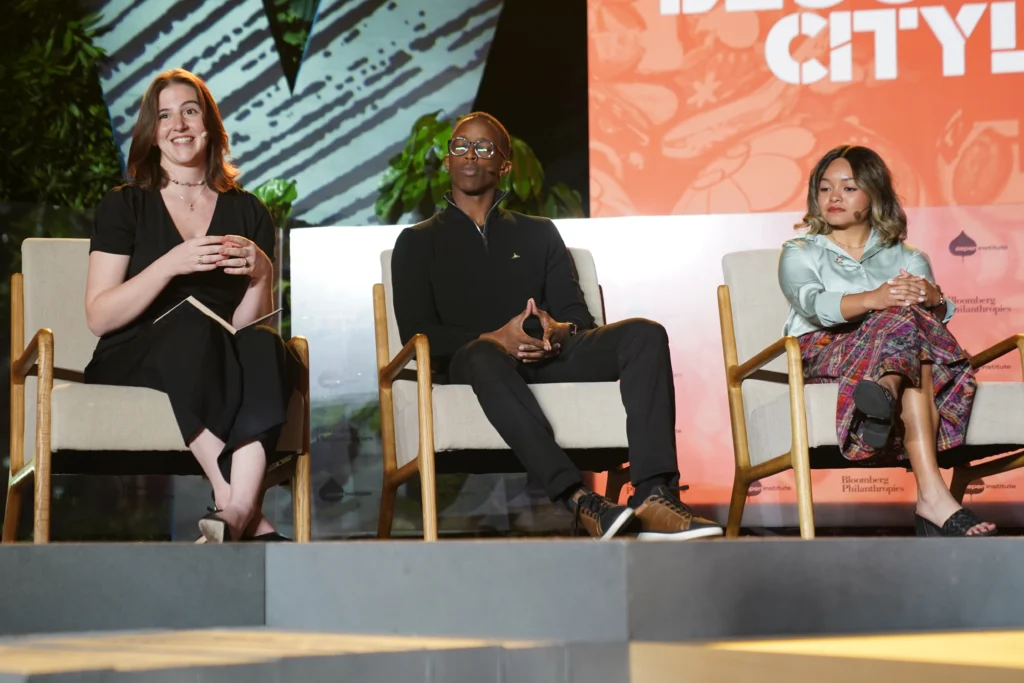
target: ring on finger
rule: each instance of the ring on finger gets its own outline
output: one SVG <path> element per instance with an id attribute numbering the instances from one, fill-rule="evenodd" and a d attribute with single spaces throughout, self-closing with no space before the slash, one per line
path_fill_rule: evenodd
<path id="1" fill-rule="evenodd" d="M 197 263 L 201 265 L 202 263 L 203 265 L 203 256 L 201 255 L 199 255 L 197 259 Z"/>
<path id="2" fill-rule="evenodd" d="M 248 268 L 249 267 L 249 263 L 247 259 L 243 257 L 243 266 L 244 268 Z"/>

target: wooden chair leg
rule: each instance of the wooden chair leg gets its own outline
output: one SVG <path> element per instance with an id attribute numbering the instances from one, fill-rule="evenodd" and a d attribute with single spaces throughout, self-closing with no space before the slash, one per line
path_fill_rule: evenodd
<path id="1" fill-rule="evenodd" d="M 630 472 L 628 464 L 608 470 L 606 480 L 604 496 L 615 504 L 619 503 L 622 491 L 630 481 Z"/>
<path id="2" fill-rule="evenodd" d="M 424 541 L 432 542 L 438 540 L 438 521 L 435 466 L 433 449 L 431 445 L 429 457 L 423 457 L 427 454 L 421 454 L 419 471 L 421 483 L 421 493 Z"/>
<path id="3" fill-rule="evenodd" d="M 2 543 L 12 543 L 17 540 L 17 536 L 20 517 L 21 505 L 22 499 L 20 486 L 9 486 L 7 493 L 2 539 Z"/>
<path id="4" fill-rule="evenodd" d="M 391 538 L 398 486 L 394 481 L 386 472 L 383 478 L 378 523 L 378 538 L 383 540 Z"/>
<path id="5" fill-rule="evenodd" d="M 976 478 L 973 474 L 970 467 L 957 467 L 953 469 L 953 474 L 950 486 L 950 491 L 957 503 L 962 504 L 967 488 Z"/>
<path id="6" fill-rule="evenodd" d="M 295 529 L 295 542 L 308 543 L 311 539 L 311 469 L 310 454 L 306 452 L 297 456 L 296 465 L 293 482 L 293 521 Z"/>
<path id="7" fill-rule="evenodd" d="M 813 509 L 813 499 L 808 454 L 805 453 L 801 456 L 794 457 L 794 468 L 799 524 L 802 539 L 809 540 L 815 538 L 815 527 Z"/>
<path id="8" fill-rule="evenodd" d="M 729 538 L 735 538 L 739 536 L 746 499 L 749 489 L 749 483 L 746 479 L 743 472 L 737 469 L 734 476 L 734 482 L 730 504 L 725 535 Z"/>
<path id="9" fill-rule="evenodd" d="M 36 453 L 36 466 L 34 482 L 34 511 L 33 542 L 37 544 L 48 544 L 50 539 L 51 484 L 50 452 L 41 453 Z"/>

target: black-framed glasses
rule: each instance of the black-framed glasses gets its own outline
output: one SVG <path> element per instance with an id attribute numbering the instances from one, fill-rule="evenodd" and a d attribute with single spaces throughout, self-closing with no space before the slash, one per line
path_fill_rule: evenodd
<path id="1" fill-rule="evenodd" d="M 448 148 L 449 153 L 454 156 L 462 156 L 466 154 L 472 146 L 477 157 L 485 159 L 489 159 L 493 157 L 496 152 L 506 156 L 493 141 L 483 138 L 474 141 L 470 141 L 462 136 L 449 139 Z"/>

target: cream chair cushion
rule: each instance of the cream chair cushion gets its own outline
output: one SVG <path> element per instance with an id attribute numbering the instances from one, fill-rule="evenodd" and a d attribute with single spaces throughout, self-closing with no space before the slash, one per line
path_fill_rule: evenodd
<path id="1" fill-rule="evenodd" d="M 554 431 L 555 440 L 564 449 L 627 448 L 626 418 L 617 381 L 590 383 L 559 383 L 534 385 L 530 387 Z M 508 450 L 508 446 L 487 419 L 471 387 L 467 385 L 438 385 L 433 388 L 434 446 L 436 452 L 469 449 Z M 415 459 L 418 453 L 418 414 L 417 389 L 415 381 L 399 380 L 393 384 L 393 403 L 395 412 L 397 464 L 401 466 Z"/>
<path id="2" fill-rule="evenodd" d="M 174 417 L 168 397 L 164 393 L 145 388 L 79 384 L 55 380 L 51 403 L 51 450 L 108 451 L 187 451 Z M 26 345 L 42 327 L 53 330 L 55 367 L 82 373 L 90 360 L 98 340 L 87 327 L 85 315 L 85 288 L 89 257 L 89 239 L 27 239 L 22 245 Z M 282 451 L 299 452 L 302 441 L 303 399 L 297 391 L 289 406 L 289 417 L 277 448 Z M 29 463 L 35 453 L 36 379 L 30 376 L 26 381 L 25 459 Z"/>
<path id="3" fill-rule="evenodd" d="M 554 431 L 556 442 L 564 449 L 611 448 L 626 448 L 626 418 L 617 382 L 543 384 L 530 386 Z M 438 385 L 433 387 L 434 451 L 468 450 L 508 450 L 508 446 L 486 418 L 472 389 L 467 385 Z M 400 467 L 416 458 L 418 452 L 418 410 L 417 389 L 415 381 L 397 380 L 393 386 L 393 403 L 395 416 L 397 462 Z M 594 260 L 588 250 L 570 248 L 586 303 L 597 325 L 605 324 Z M 382 279 L 385 291 L 389 350 L 391 359 L 402 349 L 394 313 L 391 277 L 391 249 L 381 253 Z"/>
<path id="4" fill-rule="evenodd" d="M 788 305 L 778 285 L 777 272 L 780 249 L 734 252 L 723 257 L 724 283 L 729 286 L 739 363 L 744 362 L 779 338 L 788 312 Z M 751 464 L 756 465 L 789 452 L 792 444 L 788 385 L 748 379 L 743 385 L 744 408 Z M 1014 416 L 1024 415 L 1024 382 L 981 382 L 977 391 L 966 438 L 966 445 L 973 446 L 1024 444 L 1024 421 Z M 809 384 L 804 387 L 809 447 L 837 446 L 836 421 L 838 384 Z M 786 373 L 785 356 L 771 363 L 766 369 Z"/>

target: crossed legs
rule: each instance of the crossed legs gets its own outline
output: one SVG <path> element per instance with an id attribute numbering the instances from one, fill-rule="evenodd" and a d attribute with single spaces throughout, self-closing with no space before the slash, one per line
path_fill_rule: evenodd
<path id="1" fill-rule="evenodd" d="M 904 381 L 902 376 L 894 374 L 885 375 L 877 381 L 895 397 L 900 397 L 900 418 L 904 427 L 904 443 L 917 484 L 917 514 L 940 527 L 953 514 L 961 507 L 953 497 L 941 476 L 937 461 L 936 437 L 939 424 L 939 415 L 935 405 L 931 363 L 923 363 L 921 369 L 920 387 L 915 387 Z M 971 528 L 969 535 L 992 530 L 996 527 L 990 523 L 984 522 Z"/>
<path id="2" fill-rule="evenodd" d="M 231 466 L 231 484 L 225 479 L 219 468 L 218 459 L 224 448 L 224 442 L 205 429 L 188 446 L 212 485 L 215 504 L 218 509 L 218 516 L 225 520 L 231 530 L 231 537 L 237 539 L 242 537 L 244 531 L 248 536 L 274 532 L 273 527 L 257 508 L 261 499 L 262 485 L 266 467 L 266 455 L 260 442 L 254 441 L 234 450 Z"/>

